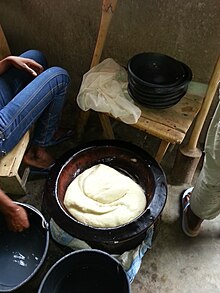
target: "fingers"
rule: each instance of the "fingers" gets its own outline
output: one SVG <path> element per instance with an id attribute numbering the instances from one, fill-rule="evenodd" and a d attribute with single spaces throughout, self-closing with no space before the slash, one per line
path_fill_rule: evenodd
<path id="1" fill-rule="evenodd" d="M 36 71 L 37 75 L 38 74 L 42 73 L 44 69 L 42 65 L 31 59 L 30 60 L 29 58 L 30 62 L 26 64 L 33 70 Z"/>
<path id="2" fill-rule="evenodd" d="M 9 230 L 13 231 L 14 232 L 21 232 L 26 229 L 30 227 L 30 225 L 26 211 L 21 207 L 20 207 L 16 209 L 15 214 L 11 217 L 6 219 L 8 226 Z"/>
<path id="3" fill-rule="evenodd" d="M 23 68 L 32 75 L 36 77 L 38 75 L 43 72 L 44 69 L 42 65 L 31 59 L 25 58 L 21 59 L 23 60 Z"/>
<path id="4" fill-rule="evenodd" d="M 26 71 L 35 77 L 41 73 L 44 69 L 41 64 L 38 63 L 32 59 L 19 57 L 13 56 L 11 56 L 7 59 L 9 60 L 11 65 L 12 65 L 16 68 L 21 70 L 25 70 Z"/>
<path id="5" fill-rule="evenodd" d="M 31 74 L 31 75 L 36 76 L 38 75 L 36 71 L 35 71 L 26 64 L 24 62 L 24 69 Z"/>

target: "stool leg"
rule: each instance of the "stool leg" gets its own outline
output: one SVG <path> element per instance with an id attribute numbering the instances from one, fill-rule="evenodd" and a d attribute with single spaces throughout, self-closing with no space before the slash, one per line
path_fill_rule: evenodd
<path id="1" fill-rule="evenodd" d="M 158 163 L 160 163 L 164 156 L 170 144 L 170 143 L 163 140 L 161 140 L 161 142 L 155 158 Z"/>
<path id="2" fill-rule="evenodd" d="M 115 137 L 114 138 L 114 133 L 111 125 L 110 118 L 105 115 L 107 114 L 99 113 L 99 118 L 101 122 L 102 127 L 104 132 L 104 137 L 110 139 L 114 139 Z"/>
<path id="3" fill-rule="evenodd" d="M 86 111 L 80 111 L 77 125 L 77 129 L 76 140 L 77 142 L 81 141 L 82 138 L 88 121 L 90 114 L 90 110 Z"/>

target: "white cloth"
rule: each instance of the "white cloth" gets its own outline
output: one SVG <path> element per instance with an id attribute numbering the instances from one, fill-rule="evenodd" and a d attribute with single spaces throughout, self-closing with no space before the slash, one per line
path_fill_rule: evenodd
<path id="1" fill-rule="evenodd" d="M 154 231 L 154 227 L 153 226 L 148 229 L 145 238 L 139 246 L 132 250 L 124 252 L 122 255 L 111 255 L 114 257 L 120 262 L 122 266 L 125 271 L 130 282 L 131 283 L 134 279 L 140 268 L 142 261 L 142 259 L 146 252 L 151 248 L 153 235 Z M 57 225 L 52 218 L 50 221 L 50 229 L 51 235 L 54 240 L 60 244 L 68 247 L 74 250 L 87 249 L 92 249 L 87 243 L 79 239 L 75 238 L 63 230 Z"/>
<path id="2" fill-rule="evenodd" d="M 96 66 L 95 66 L 86 73 L 84 74 L 82 82 L 79 93 L 77 97 L 77 103 L 80 108 L 85 111 L 92 109 L 98 112 L 102 112 L 110 114 L 116 118 L 120 118 L 123 122 L 129 124 L 133 124 L 137 122 L 141 114 L 141 110 L 135 105 L 134 105 L 133 101 L 129 95 L 127 89 L 127 73 L 125 69 L 118 64 L 111 58 L 107 58 Z"/>
<path id="3" fill-rule="evenodd" d="M 218 216 L 220 212 L 220 104 L 218 103 L 217 107 L 208 130 L 205 145 L 205 157 L 202 169 L 197 180 L 194 188 L 191 195 L 190 204 L 192 210 L 196 215 L 202 219 L 212 219 Z"/>

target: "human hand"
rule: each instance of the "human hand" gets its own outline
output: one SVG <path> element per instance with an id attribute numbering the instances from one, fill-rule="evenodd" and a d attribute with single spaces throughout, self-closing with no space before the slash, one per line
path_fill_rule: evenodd
<path id="1" fill-rule="evenodd" d="M 34 76 L 36 76 L 40 74 L 44 69 L 41 64 L 40 64 L 33 60 L 28 58 L 19 57 L 15 56 L 9 56 L 7 58 L 11 65 L 18 69 L 27 71 L 29 73 Z"/>
<path id="2" fill-rule="evenodd" d="M 15 205 L 13 209 L 8 210 L 7 214 L 5 214 L 5 219 L 9 230 L 13 231 L 14 232 L 21 232 L 26 229 L 29 228 L 30 224 L 28 218 L 27 212 L 26 211 L 23 207 L 16 205 Z"/>

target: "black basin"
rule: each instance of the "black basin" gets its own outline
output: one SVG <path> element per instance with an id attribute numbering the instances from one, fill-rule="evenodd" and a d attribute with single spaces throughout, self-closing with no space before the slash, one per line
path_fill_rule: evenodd
<path id="1" fill-rule="evenodd" d="M 47 273 L 42 282 L 38 291 L 38 293 L 84 293 L 88 292 L 93 293 L 130 293 L 130 285 L 126 274 L 121 265 L 117 260 L 106 253 L 98 250 L 83 250 L 71 253 L 65 256 L 55 263 Z"/>
<path id="2" fill-rule="evenodd" d="M 158 220 L 166 202 L 167 194 L 167 188 L 166 179 L 163 171 L 156 161 L 146 152 L 133 144 L 122 141 L 114 140 L 101 140 L 88 143 L 77 147 L 65 154 L 53 167 L 46 183 L 43 199 L 43 209 L 55 220 L 56 224 L 71 235 L 87 242 L 91 247 L 103 250 L 110 253 L 121 253 L 125 251 L 136 247 L 145 238 L 147 230 Z M 65 193 L 68 186 L 80 173 L 94 165 L 100 163 L 108 165 L 120 171 L 133 179 L 144 189 L 147 201 L 147 206 L 144 212 L 137 218 L 131 222 L 124 225 L 112 228 L 97 228 L 82 224 L 70 215 L 63 204 Z"/>

